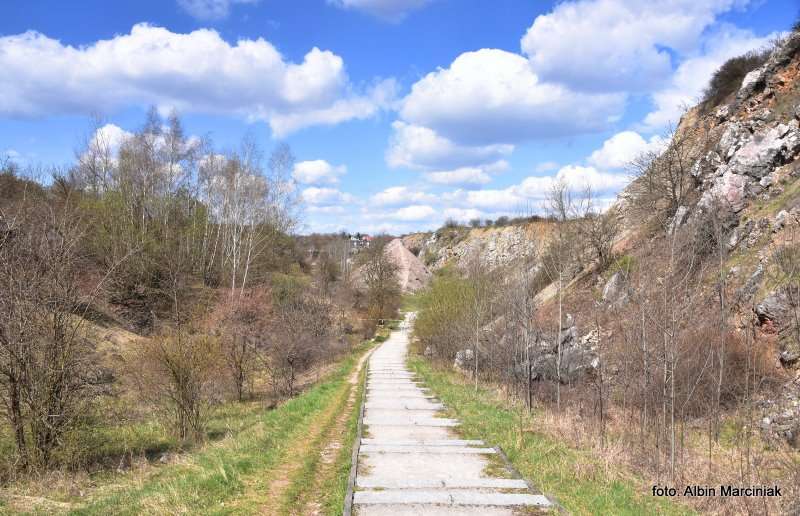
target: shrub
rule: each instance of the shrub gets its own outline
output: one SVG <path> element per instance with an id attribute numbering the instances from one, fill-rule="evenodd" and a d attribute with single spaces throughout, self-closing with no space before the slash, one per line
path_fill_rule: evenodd
<path id="1" fill-rule="evenodd" d="M 173 429 L 177 438 L 182 441 L 199 441 L 205 437 L 205 427 L 211 408 L 221 400 L 219 376 L 221 359 L 219 342 L 214 338 L 178 331 L 172 334 L 167 334 L 143 341 L 132 354 L 131 367 L 140 395 L 157 409 Z"/>
<path id="2" fill-rule="evenodd" d="M 478 218 L 474 218 L 470 220 L 469 223 L 472 228 L 476 228 L 480 227 L 481 223 L 481 220 Z"/>
<path id="3" fill-rule="evenodd" d="M 509 217 L 507 216 L 501 216 L 495 221 L 495 225 L 499 227 L 505 226 L 509 225 L 510 221 Z"/>
<path id="4" fill-rule="evenodd" d="M 716 107 L 739 88 L 745 76 L 750 72 L 764 64 L 769 56 L 769 52 L 765 49 L 760 51 L 752 51 L 742 55 L 730 59 L 723 64 L 713 75 L 708 86 L 704 92 L 702 102 L 703 108 L 706 110 Z"/>
<path id="5" fill-rule="evenodd" d="M 447 218 L 449 219 L 446 219 L 443 226 L 444 228 L 453 229 L 458 228 L 460 225 L 456 220 L 452 218 Z"/>

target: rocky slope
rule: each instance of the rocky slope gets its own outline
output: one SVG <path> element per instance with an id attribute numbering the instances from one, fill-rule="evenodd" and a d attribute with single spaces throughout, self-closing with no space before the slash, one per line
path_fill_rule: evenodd
<path id="1" fill-rule="evenodd" d="M 437 270 L 449 264 L 459 267 L 467 267 L 470 261 L 476 258 L 485 266 L 491 269 L 511 264 L 525 258 L 537 255 L 547 241 L 550 231 L 550 224 L 546 222 L 533 222 L 499 227 L 477 228 L 456 227 L 452 228 L 441 228 L 435 232 L 411 234 L 403 237 L 403 243 L 432 270 Z"/>

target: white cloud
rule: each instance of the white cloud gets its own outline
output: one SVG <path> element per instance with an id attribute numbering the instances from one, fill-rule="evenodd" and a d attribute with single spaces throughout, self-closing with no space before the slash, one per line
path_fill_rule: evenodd
<path id="1" fill-rule="evenodd" d="M 433 0 L 328 0 L 328 3 L 341 8 L 359 10 L 380 18 L 385 20 L 397 22 L 405 18 L 409 12 L 423 7 Z"/>
<path id="2" fill-rule="evenodd" d="M 592 167 L 570 165 L 561 168 L 554 176 L 529 176 L 518 183 L 502 189 L 491 189 L 467 191 L 462 189 L 443 194 L 442 199 L 449 207 L 465 209 L 479 209 L 489 213 L 513 215 L 541 209 L 542 203 L 547 197 L 556 183 L 562 181 L 578 195 L 589 186 L 595 194 L 614 194 L 628 183 L 630 179 L 627 175 L 602 172 Z"/>
<path id="3" fill-rule="evenodd" d="M 669 82 L 653 94 L 655 109 L 645 117 L 644 127 L 649 130 L 659 130 L 671 124 L 676 125 L 685 108 L 695 104 L 700 98 L 714 72 L 729 59 L 755 49 L 763 48 L 779 35 L 775 33 L 760 38 L 750 32 L 727 26 L 720 31 L 708 36 L 703 49 L 696 55 L 687 59 L 679 65 Z"/>
<path id="4" fill-rule="evenodd" d="M 619 117 L 624 106 L 625 96 L 621 94 L 594 94 L 578 93 L 558 84 L 542 82 L 533 72 L 527 59 L 517 54 L 496 49 L 484 49 L 461 54 L 448 67 L 430 73 L 413 85 L 410 93 L 402 100 L 400 112 L 402 119 L 410 125 L 428 128 L 440 136 L 463 145 L 508 144 L 538 138 L 547 138 L 598 130 Z"/>
<path id="5" fill-rule="evenodd" d="M 487 172 L 480 168 L 472 167 L 463 167 L 450 171 L 441 171 L 429 172 L 425 174 L 425 178 L 431 183 L 449 185 L 466 185 L 470 184 L 475 185 L 487 184 L 492 180 Z"/>
<path id="6" fill-rule="evenodd" d="M 395 91 L 394 81 L 378 82 L 364 92 L 358 93 L 345 73 L 343 59 L 333 52 L 312 48 L 300 63 L 287 62 L 271 43 L 263 39 L 240 39 L 233 45 L 225 42 L 215 30 L 201 29 L 185 34 L 139 23 L 127 34 L 80 47 L 73 47 L 33 31 L 0 38 L 0 110 L 0 116 L 42 116 L 54 114 L 104 112 L 132 105 L 154 104 L 159 106 L 215 114 L 231 114 L 252 120 L 267 120 L 277 137 L 310 125 L 335 124 L 346 120 L 367 118 L 387 106 Z"/>
<path id="7" fill-rule="evenodd" d="M 672 59 L 670 49 L 678 54 L 686 54 L 696 47 L 705 30 L 716 21 L 718 15 L 745 4 L 748 0 L 674 0 L 655 2 L 636 0 L 584 0 L 559 3 L 550 13 L 538 16 L 521 41 L 522 50 L 528 55 L 533 68 L 544 80 L 559 82 L 582 91 L 648 91 L 668 79 L 672 71 Z"/>
<path id="8" fill-rule="evenodd" d="M 514 149 L 513 145 L 503 144 L 497 144 L 477 146 L 469 146 L 459 145 L 439 135 L 434 131 L 428 128 L 409 124 L 401 121 L 396 121 L 392 123 L 393 132 L 386 155 L 386 162 L 393 167 L 406 167 L 414 169 L 437 168 L 445 168 L 485 164 L 498 161 L 503 157 L 509 155 Z"/>
<path id="9" fill-rule="evenodd" d="M 638 156 L 647 151 L 659 151 L 663 150 L 667 142 L 658 135 L 652 136 L 649 140 L 645 140 L 641 135 L 633 131 L 623 131 L 614 135 L 603 143 L 602 147 L 592 153 L 588 159 L 589 163 L 601 169 L 620 169 L 625 167 Z"/>
<path id="10" fill-rule="evenodd" d="M 437 200 L 436 196 L 425 192 L 415 191 L 406 186 L 389 187 L 374 195 L 371 200 L 373 204 L 380 206 L 393 206 L 411 203 L 431 203 Z"/>
<path id="11" fill-rule="evenodd" d="M 15 150 L 15 149 L 10 148 L 3 151 L 3 155 L 7 158 L 13 160 L 18 160 L 22 158 L 22 154 Z"/>
<path id="12" fill-rule="evenodd" d="M 334 166 L 324 160 L 311 160 L 296 163 L 291 176 L 299 183 L 304 184 L 334 184 L 339 182 L 339 177 L 347 172 L 346 166 L 342 165 Z"/>
<path id="13" fill-rule="evenodd" d="M 346 204 L 352 204 L 356 202 L 355 197 L 348 193 L 342 192 L 337 189 L 332 188 L 310 187 L 303 190 L 301 194 L 303 201 L 312 206 L 334 206 Z"/>
<path id="14" fill-rule="evenodd" d="M 214 20 L 226 18 L 230 13 L 230 9 L 233 4 L 255 4 L 260 0 L 177 0 L 178 5 L 189 14 L 193 17 L 202 20 Z"/>
<path id="15" fill-rule="evenodd" d="M 119 149 L 124 142 L 133 136 L 133 134 L 112 123 L 108 123 L 97 129 L 90 139 L 89 144 L 95 150 L 108 153 L 110 155 L 116 155 Z"/>
<path id="16" fill-rule="evenodd" d="M 479 219 L 484 217 L 484 213 L 478 210 L 469 208 L 466 209 L 462 208 L 449 208 L 444 210 L 443 216 L 447 219 L 453 219 L 460 222 L 466 222 L 475 219 Z"/>
<path id="17" fill-rule="evenodd" d="M 543 198 L 548 195 L 553 185 L 559 182 L 564 182 L 570 189 L 579 193 L 588 187 L 595 192 L 605 192 L 619 190 L 630 182 L 630 177 L 623 173 L 613 174 L 615 173 L 602 172 L 593 167 L 588 167 L 573 165 L 568 165 L 560 169 L 555 176 L 547 176 L 543 177 L 531 176 L 522 181 L 517 188 L 517 192 L 527 198 Z"/>
<path id="18" fill-rule="evenodd" d="M 417 221 L 426 219 L 434 216 L 437 212 L 431 206 L 425 205 L 412 205 L 397 210 L 391 214 L 393 218 L 403 221 Z"/>

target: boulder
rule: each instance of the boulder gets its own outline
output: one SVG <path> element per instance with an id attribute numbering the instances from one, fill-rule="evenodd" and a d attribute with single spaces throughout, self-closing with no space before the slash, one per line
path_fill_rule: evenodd
<path id="1" fill-rule="evenodd" d="M 740 102 L 748 98 L 757 90 L 762 88 L 765 84 L 764 80 L 766 67 L 763 66 L 748 73 L 743 79 L 735 101 Z"/>
<path id="2" fill-rule="evenodd" d="M 755 312 L 762 324 L 768 321 L 775 322 L 779 324 L 783 321 L 785 321 L 790 309 L 790 304 L 787 296 L 782 291 L 775 291 L 755 306 Z"/>
<path id="3" fill-rule="evenodd" d="M 781 229 L 785 226 L 788 220 L 789 215 L 786 210 L 781 210 L 776 216 L 773 225 L 773 232 L 779 231 Z"/>
<path id="4" fill-rule="evenodd" d="M 714 179 L 712 187 L 704 192 L 698 204 L 703 209 L 716 209 L 715 205 L 715 201 L 720 201 L 726 204 L 735 213 L 741 211 L 744 207 L 747 194 L 747 187 L 753 182 L 749 178 L 735 173 L 730 170 L 726 170 L 721 176 Z"/>
<path id="5" fill-rule="evenodd" d="M 726 161 L 733 157 L 737 150 L 749 140 L 750 134 L 744 126 L 738 122 L 734 122 L 728 124 L 720 139 L 718 145 L 719 155 Z"/>
<path id="6" fill-rule="evenodd" d="M 453 367 L 456 369 L 463 371 L 467 371 L 471 369 L 470 365 L 474 359 L 474 355 L 472 349 L 466 349 L 457 351 L 455 357 Z"/>
<path id="7" fill-rule="evenodd" d="M 800 139 L 790 127 L 780 124 L 757 134 L 734 153 L 729 163 L 730 170 L 735 174 L 748 176 L 760 179 L 773 171 L 775 167 L 781 164 L 786 154 L 793 154 L 795 150 L 795 140 L 800 141 Z"/>
<path id="8" fill-rule="evenodd" d="M 686 206 L 679 206 L 676 211 L 669 225 L 668 230 L 668 234 L 674 233 L 685 221 L 689 212 L 689 208 Z"/>
<path id="9" fill-rule="evenodd" d="M 626 274 L 622 271 L 618 271 L 611 276 L 603 288 L 602 295 L 602 301 L 613 304 L 620 304 L 625 302 L 629 295 Z"/>

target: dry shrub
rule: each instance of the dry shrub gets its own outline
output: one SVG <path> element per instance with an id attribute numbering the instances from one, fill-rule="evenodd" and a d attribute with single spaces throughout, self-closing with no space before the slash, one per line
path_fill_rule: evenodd
<path id="1" fill-rule="evenodd" d="M 707 110 L 714 108 L 724 101 L 727 97 L 737 91 L 741 84 L 744 77 L 750 72 L 764 64 L 769 56 L 769 51 L 763 50 L 759 51 L 751 51 L 745 54 L 729 59 L 714 73 L 703 95 L 702 106 Z"/>
<path id="2" fill-rule="evenodd" d="M 203 440 L 205 436 L 205 426 L 212 408 L 222 400 L 219 365 L 221 361 L 219 341 L 213 337 L 177 332 L 145 340 L 132 354 L 130 365 L 138 391 L 143 399 L 153 405 L 160 413 L 166 422 L 173 428 L 177 438 L 183 441 L 194 441 Z"/>
<path id="3" fill-rule="evenodd" d="M 293 299 L 277 307 L 275 324 L 266 352 L 267 367 L 275 394 L 281 396 L 293 396 L 295 392 L 297 376 L 308 369 L 332 350 L 330 341 L 334 335 L 334 323 L 332 307 L 328 302 L 317 297 L 306 294 Z"/>

